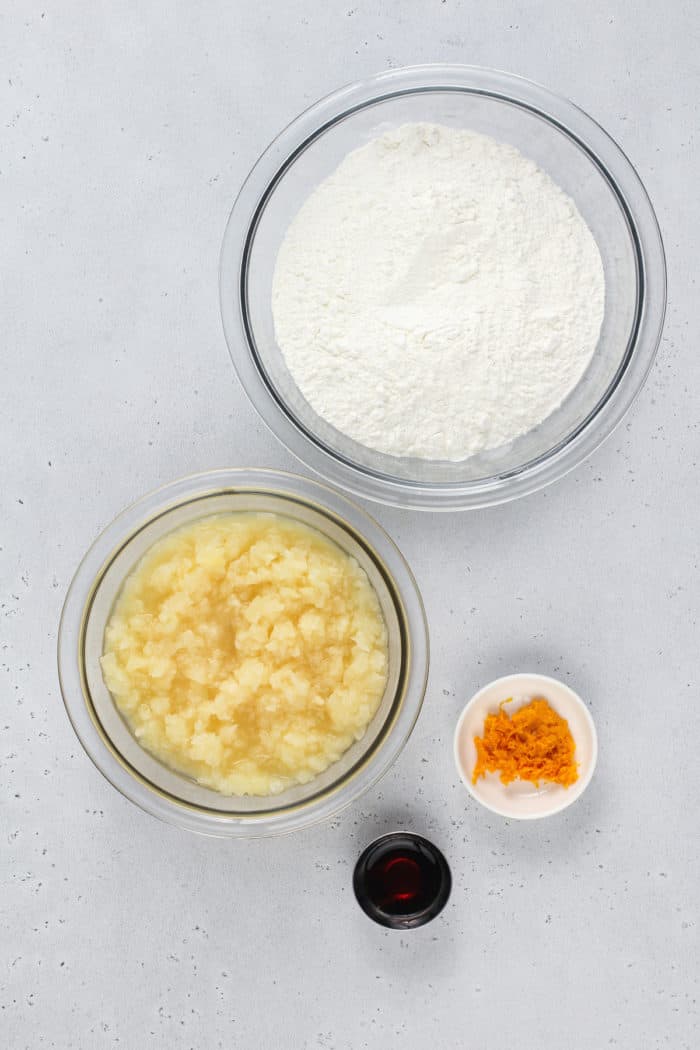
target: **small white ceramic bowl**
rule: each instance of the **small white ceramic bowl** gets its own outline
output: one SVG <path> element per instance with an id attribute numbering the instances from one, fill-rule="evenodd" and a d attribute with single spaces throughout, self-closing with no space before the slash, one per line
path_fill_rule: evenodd
<path id="1" fill-rule="evenodd" d="M 502 816 L 515 819 L 535 819 L 552 815 L 564 809 L 579 798 L 590 782 L 597 761 L 597 735 L 591 715 L 580 697 L 565 684 L 545 675 L 530 673 L 517 673 L 497 679 L 479 690 L 466 705 L 457 724 L 454 737 L 454 756 L 459 775 L 471 795 L 487 808 Z M 567 721 L 576 746 L 575 757 L 578 764 L 578 780 L 568 788 L 553 783 L 543 783 L 538 787 L 527 781 L 516 780 L 507 785 L 502 784 L 498 773 L 488 773 L 473 785 L 472 777 L 477 758 L 474 736 L 482 736 L 485 716 L 497 713 L 500 704 L 512 697 L 513 701 L 507 709 L 511 714 L 535 697 L 543 697 L 557 713 Z"/>

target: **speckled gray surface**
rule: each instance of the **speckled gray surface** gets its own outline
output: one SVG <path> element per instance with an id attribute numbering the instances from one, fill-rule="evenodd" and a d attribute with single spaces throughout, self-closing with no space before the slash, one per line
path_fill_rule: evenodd
<path id="1" fill-rule="evenodd" d="M 695 280 L 698 228 L 698 14 L 689 1 L 461 3 L 457 0 L 174 4 L 5 3 L 0 14 L 2 347 L 0 497 L 0 1042 L 4 1048 L 354 1050 L 396 1046 L 541 1050 L 685 1050 L 698 1047 L 698 729 L 699 306 Z M 432 676 L 423 715 L 402 759 L 377 788 L 335 822 L 280 841 L 237 843 L 199 839 L 157 823 L 121 799 L 97 773 L 77 745 L 61 705 L 53 656 L 62 598 L 79 557 L 101 528 L 133 497 L 177 475 L 218 465 L 253 464 L 298 469 L 258 421 L 232 375 L 216 304 L 217 251 L 230 204 L 251 163 L 274 133 L 317 96 L 382 67 L 433 60 L 465 61 L 513 69 L 573 98 L 613 133 L 637 166 L 657 208 L 668 250 L 670 293 L 665 339 L 648 385 L 624 425 L 588 463 L 553 488 L 513 505 L 467 516 L 422 516 L 376 509 L 416 570 L 432 626 Z M 448 748 L 463 700 L 492 676 L 527 667 L 562 676 L 589 700 L 602 744 L 597 776 L 582 801 L 553 820 L 518 827 L 479 810 L 456 782 Z M 377 831 L 409 826 L 429 833 L 447 852 L 454 874 L 454 894 L 441 920 L 408 936 L 374 928 L 354 904 L 349 876 L 358 851 Z"/>

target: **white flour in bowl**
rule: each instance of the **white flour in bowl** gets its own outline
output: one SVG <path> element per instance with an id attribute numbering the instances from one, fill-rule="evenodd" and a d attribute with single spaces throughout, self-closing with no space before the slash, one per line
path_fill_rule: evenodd
<path id="1" fill-rule="evenodd" d="M 534 427 L 556 409 L 581 378 L 596 347 L 604 311 L 604 271 L 596 242 L 572 200 L 540 169 L 516 149 L 474 132 L 428 124 L 407 124 L 348 154 L 336 171 L 313 191 L 291 223 L 279 251 L 273 281 L 272 306 L 276 337 L 294 381 L 315 412 L 352 439 L 385 454 L 454 461 L 504 444 Z"/>

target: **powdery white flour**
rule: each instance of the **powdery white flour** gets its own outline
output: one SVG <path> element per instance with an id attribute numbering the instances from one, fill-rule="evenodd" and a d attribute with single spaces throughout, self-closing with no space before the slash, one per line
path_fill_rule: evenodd
<path id="1" fill-rule="evenodd" d="M 454 460 L 507 443 L 544 420 L 562 402 L 584 373 L 597 343 L 604 311 L 604 274 L 597 244 L 573 202 L 543 171 L 514 148 L 474 132 L 427 124 L 407 124 L 348 154 L 335 172 L 314 190 L 291 223 L 278 254 L 273 283 L 272 306 L 276 337 L 295 383 L 314 410 L 338 430 L 366 446 L 389 455 Z"/>

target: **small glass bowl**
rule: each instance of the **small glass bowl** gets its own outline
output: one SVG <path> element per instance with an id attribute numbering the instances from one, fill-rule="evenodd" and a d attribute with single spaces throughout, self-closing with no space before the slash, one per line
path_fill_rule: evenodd
<path id="1" fill-rule="evenodd" d="M 184 478 L 149 494 L 119 515 L 88 550 L 69 588 L 62 613 L 58 643 L 59 678 L 66 710 L 79 740 L 99 771 L 127 798 L 156 817 L 190 830 L 217 836 L 264 836 L 295 830 L 327 818 L 356 799 L 385 773 L 404 747 L 420 711 L 426 687 L 429 658 L 427 624 L 418 587 L 402 555 L 380 526 L 353 503 L 317 482 L 290 474 L 258 469 L 224 469 Z M 387 625 L 389 641 L 389 678 L 383 699 L 362 740 L 355 742 L 339 761 L 311 781 L 270 797 L 225 796 L 166 766 L 139 745 L 119 713 L 104 682 L 100 667 L 104 630 L 122 583 L 148 548 L 168 532 L 204 516 L 239 511 L 272 512 L 298 520 L 322 532 L 361 564 L 377 593 Z"/>
<path id="2" fill-rule="evenodd" d="M 500 503 L 536 490 L 564 475 L 593 451 L 618 424 L 640 390 L 652 364 L 661 335 L 666 301 L 666 273 L 663 246 L 653 208 L 632 165 L 606 132 L 574 104 L 523 78 L 497 71 L 457 65 L 432 65 L 393 70 L 341 89 L 307 109 L 276 138 L 257 162 L 234 203 L 223 241 L 220 268 L 220 293 L 223 324 L 232 360 L 242 384 L 263 420 L 291 452 L 320 474 L 353 493 L 393 505 L 436 510 L 479 507 Z M 594 235 L 602 257 L 606 284 L 605 314 L 598 346 L 584 376 L 561 406 L 540 425 L 505 446 L 475 455 L 457 463 L 388 456 L 356 443 L 317 415 L 301 394 L 289 372 L 275 339 L 271 305 L 272 280 L 279 247 L 292 219 L 314 188 L 334 171 L 348 153 L 394 127 L 420 121 L 476 130 L 514 146 L 544 169 L 573 200 Z"/>

